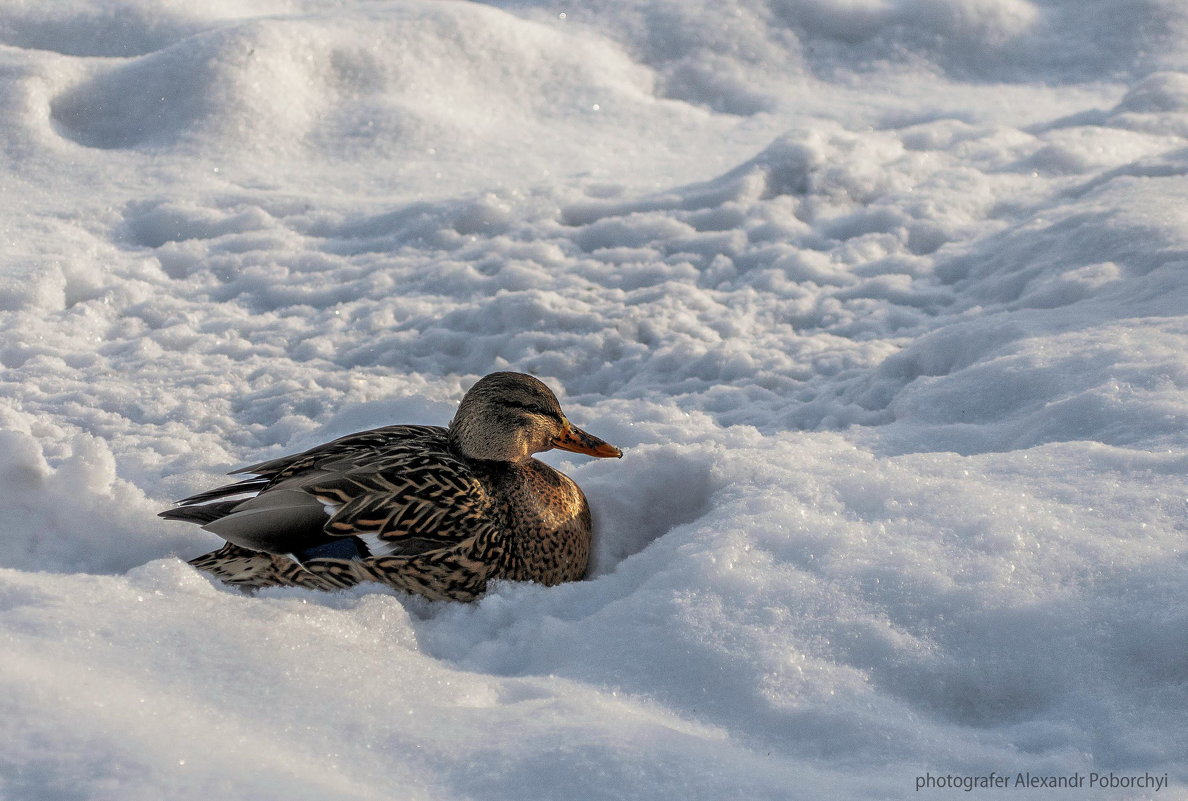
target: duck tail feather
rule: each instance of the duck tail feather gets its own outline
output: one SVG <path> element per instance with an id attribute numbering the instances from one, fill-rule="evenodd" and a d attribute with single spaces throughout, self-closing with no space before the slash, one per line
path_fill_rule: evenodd
<path id="1" fill-rule="evenodd" d="M 241 501 L 237 500 L 210 503 L 199 505 L 181 506 L 159 512 L 157 516 L 169 520 L 175 520 L 205 525 L 222 518 L 229 514 Z"/>

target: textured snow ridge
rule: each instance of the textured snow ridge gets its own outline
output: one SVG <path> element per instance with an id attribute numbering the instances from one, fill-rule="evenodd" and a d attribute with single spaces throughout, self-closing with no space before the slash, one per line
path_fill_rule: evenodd
<path id="1" fill-rule="evenodd" d="M 1188 524 L 1188 14 L 1179 0 L 778 0 L 585 2 L 569 9 L 536 2 L 175 2 L 69 0 L 0 6 L 0 510 L 0 798 L 63 799 L 941 799 L 947 791 L 915 788 L 920 775 L 1086 777 L 1078 789 L 953 791 L 975 799 L 1030 792 L 1046 799 L 1188 798 Z M 546 455 L 585 488 L 599 527 L 589 579 L 556 588 L 504 583 L 473 605 L 433 603 L 374 586 L 334 594 L 271 589 L 250 597 L 213 583 L 183 564 L 220 540 L 155 516 L 170 500 L 213 486 L 227 470 L 380 424 L 447 422 L 471 382 L 498 368 L 531 371 L 556 389 L 572 421 L 625 450 L 621 462 Z M 1089 773 L 1167 777 L 1162 791 L 1089 788 Z"/>

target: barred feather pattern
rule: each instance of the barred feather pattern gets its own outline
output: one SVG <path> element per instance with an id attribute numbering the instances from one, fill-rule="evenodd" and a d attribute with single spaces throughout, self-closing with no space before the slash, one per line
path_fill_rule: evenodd
<path id="1" fill-rule="evenodd" d="M 294 586 L 325 590 L 339 588 L 305 569 L 296 561 L 284 556 L 254 551 L 227 542 L 222 548 L 188 561 L 192 566 L 215 576 L 225 583 L 250 590 L 275 586 Z"/>
<path id="2" fill-rule="evenodd" d="M 315 558 L 301 562 L 284 555 L 256 552 L 231 544 L 191 561 L 194 566 L 240 587 L 297 586 L 318 589 L 346 588 L 370 580 L 438 600 L 471 600 L 484 592 L 491 579 L 534 580 L 548 585 L 582 578 L 588 557 L 590 519 L 585 497 L 569 478 L 532 458 L 521 464 L 477 462 L 460 458 L 450 448 L 445 429 L 431 426 L 391 426 L 345 437 L 306 452 L 240 469 L 256 477 L 183 500 L 182 504 L 219 502 L 220 498 L 263 486 L 261 493 L 284 482 L 285 489 L 298 488 L 334 510 L 323 527 L 330 536 L 368 536 L 374 555 L 360 559 Z"/>

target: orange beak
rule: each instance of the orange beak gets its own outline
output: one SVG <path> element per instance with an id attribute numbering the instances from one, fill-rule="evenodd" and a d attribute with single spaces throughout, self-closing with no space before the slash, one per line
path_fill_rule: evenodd
<path id="1" fill-rule="evenodd" d="M 562 433 L 553 440 L 553 447 L 568 451 L 590 455 L 596 457 L 612 457 L 619 458 L 623 455 L 620 449 L 607 443 L 600 439 L 589 434 L 566 421 Z"/>

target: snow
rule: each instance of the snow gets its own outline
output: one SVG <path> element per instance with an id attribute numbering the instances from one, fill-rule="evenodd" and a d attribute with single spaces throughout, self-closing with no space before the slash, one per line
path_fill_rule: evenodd
<path id="1" fill-rule="evenodd" d="M 257 0 L 196 4 L 166 0 L 0 4 L 0 632 L 0 797 L 15 799 L 611 799 L 1188 798 L 1188 500 L 1188 11 L 1179 0 L 593 0 L 588 3 Z M 556 388 L 572 421 L 626 451 L 615 463 L 550 453 L 589 495 L 599 527 L 590 579 L 556 588 L 503 583 L 476 604 L 431 603 L 375 586 L 331 594 L 275 589 L 250 597 L 213 583 L 183 563 L 219 544 L 213 535 L 154 517 L 172 500 L 215 485 L 226 471 L 365 428 L 399 422 L 445 424 L 468 385 L 497 368 L 529 371 Z M 1166 776 L 1165 788 L 916 790 L 922 775 Z"/>

